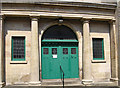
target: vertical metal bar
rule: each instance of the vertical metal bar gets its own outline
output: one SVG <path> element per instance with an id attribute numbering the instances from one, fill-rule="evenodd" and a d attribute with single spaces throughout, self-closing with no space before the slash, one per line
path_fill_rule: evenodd
<path id="1" fill-rule="evenodd" d="M 64 88 L 64 73 L 61 66 L 60 67 L 61 72 L 62 70 L 63 76 L 63 81 L 61 76 L 61 79 L 63 84 L 63 88 Z"/>
<path id="2" fill-rule="evenodd" d="M 64 71 L 63 73 L 63 88 L 64 88 Z"/>

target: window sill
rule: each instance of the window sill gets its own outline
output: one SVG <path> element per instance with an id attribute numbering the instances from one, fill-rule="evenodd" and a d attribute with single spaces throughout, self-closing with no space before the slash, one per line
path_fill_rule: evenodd
<path id="1" fill-rule="evenodd" d="M 27 64 L 27 61 L 10 61 L 10 64 Z"/>
<path id="2" fill-rule="evenodd" d="M 106 60 L 92 60 L 92 63 L 106 63 Z"/>

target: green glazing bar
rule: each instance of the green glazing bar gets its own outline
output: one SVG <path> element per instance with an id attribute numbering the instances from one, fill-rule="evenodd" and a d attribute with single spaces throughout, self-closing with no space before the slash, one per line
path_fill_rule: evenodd
<path id="1" fill-rule="evenodd" d="M 104 38 L 102 41 L 102 58 L 104 61 Z"/>
<path id="2" fill-rule="evenodd" d="M 42 40 L 42 42 L 79 42 L 76 40 Z"/>
<path id="3" fill-rule="evenodd" d="M 13 61 L 25 61 L 25 58 L 13 58 L 12 62 Z"/>
<path id="4" fill-rule="evenodd" d="M 93 58 L 93 60 L 104 60 L 104 58 Z"/>
<path id="5" fill-rule="evenodd" d="M 12 48 L 11 53 L 12 51 L 11 57 L 12 55 L 11 59 L 12 58 L 11 60 L 13 61 L 13 37 L 12 40 Z"/>
<path id="6" fill-rule="evenodd" d="M 25 43 L 26 39 L 25 37 L 24 42 L 24 61 L 26 57 L 25 58 L 26 55 L 26 51 L 25 53 L 26 50 L 26 46 L 25 48 L 26 44 L 26 41 Z"/>

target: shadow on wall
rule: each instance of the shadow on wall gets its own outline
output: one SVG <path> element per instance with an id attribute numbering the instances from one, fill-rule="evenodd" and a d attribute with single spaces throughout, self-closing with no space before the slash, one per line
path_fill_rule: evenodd
<path id="1" fill-rule="evenodd" d="M 110 32 L 109 28 L 110 30 L 110 24 L 108 22 L 96 21 L 91 21 L 90 24 L 90 32 L 101 33 L 109 33 Z"/>
<path id="2" fill-rule="evenodd" d="M 31 26 L 30 25 L 31 21 L 30 18 L 16 17 L 7 17 L 5 20 L 5 30 L 9 30 L 20 31 L 31 31 Z"/>

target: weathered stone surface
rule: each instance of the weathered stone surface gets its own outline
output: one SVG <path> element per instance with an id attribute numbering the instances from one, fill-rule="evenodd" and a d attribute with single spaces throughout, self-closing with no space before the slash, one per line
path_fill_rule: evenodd
<path id="1" fill-rule="evenodd" d="M 81 3 L 73 3 L 73 6 L 70 2 L 69 4 L 64 3 L 64 4 L 60 3 L 56 4 L 56 3 L 49 4 L 49 3 L 45 4 L 45 3 L 40 4 L 40 3 L 24 4 L 12 4 L 5 2 L 8 0 L 4 0 L 5 3 L 3 5 L 2 14 L 5 14 L 6 18 L 5 19 L 5 26 L 4 24 L 5 30 L 5 62 L 6 66 L 5 70 L 6 74 L 6 85 L 19 84 L 25 84 L 29 85 L 29 82 L 33 82 L 31 81 L 37 82 L 41 80 L 41 70 L 42 72 L 41 65 L 41 41 L 43 33 L 47 30 L 50 26 L 58 24 L 58 18 L 63 17 L 63 23 L 61 24 L 70 27 L 72 30 L 77 36 L 79 42 L 78 47 L 79 45 L 79 51 L 78 49 L 79 55 L 79 84 L 83 84 L 81 82 L 83 78 L 83 77 L 90 80 L 87 81 L 89 81 L 93 80 L 92 85 L 108 85 L 110 86 L 117 85 L 117 81 L 110 80 L 112 75 L 117 75 L 118 70 L 113 68 L 117 66 L 116 63 L 118 62 L 111 60 L 110 52 L 115 52 L 110 49 L 110 29 L 109 20 L 111 20 L 115 19 L 115 11 L 116 5 L 92 3 L 85 3 L 81 5 Z M 12 36 L 25 36 L 26 46 L 26 60 L 24 61 L 11 61 L 11 40 Z M 104 56 L 105 60 L 101 61 L 94 61 L 93 58 L 93 53 L 92 38 L 103 38 L 104 40 Z M 87 23 L 83 24 L 81 19 L 85 19 L 89 20 L 89 24 Z M 31 23 L 30 16 L 35 17 Z M 15 88 L 12 86 L 8 86 L 8 88 Z M 111 63 L 114 63 L 114 66 L 111 67 Z M 24 0 L 24 3 L 25 3 L 29 0 Z M 40 17 L 40 19 L 35 19 L 36 17 Z M 115 74 L 112 73 L 115 71 Z M 115 42 L 115 46 L 116 48 L 116 44 Z M 8 1 L 11 2 L 11 0 Z M 84 51 L 81 50 L 83 49 Z"/>

